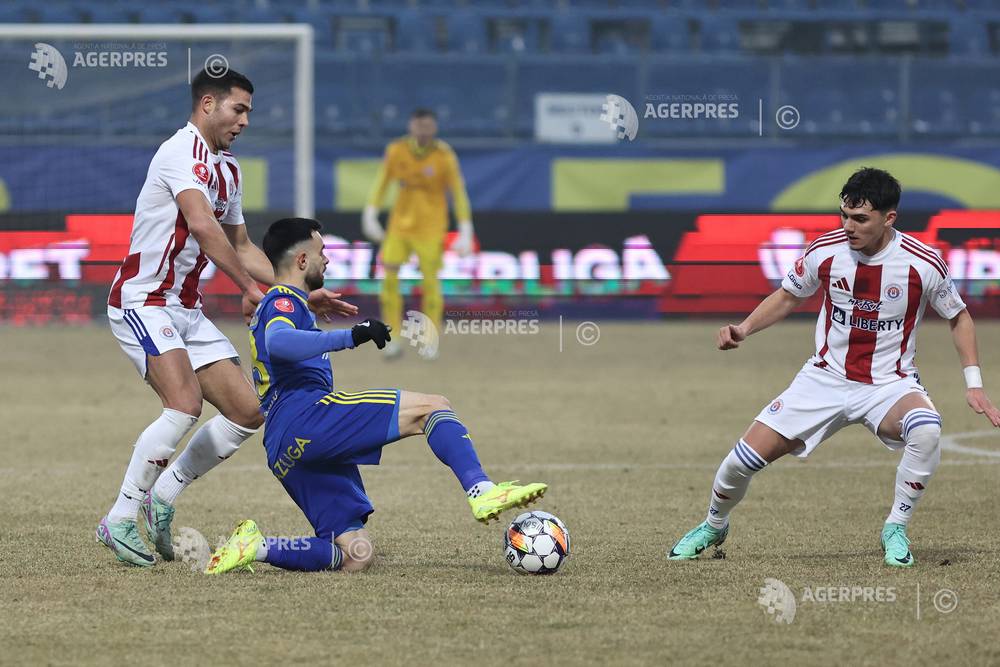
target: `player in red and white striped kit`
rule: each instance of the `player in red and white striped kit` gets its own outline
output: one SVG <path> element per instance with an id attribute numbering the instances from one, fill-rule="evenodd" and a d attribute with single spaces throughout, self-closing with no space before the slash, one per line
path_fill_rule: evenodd
<path id="1" fill-rule="evenodd" d="M 210 260 L 233 280 L 242 293 L 244 314 L 252 311 L 263 296 L 256 282 L 273 283 L 271 264 L 246 233 L 241 204 L 243 181 L 239 165 L 227 148 L 248 125 L 252 104 L 253 84 L 244 76 L 230 69 L 217 77 L 204 70 L 192 81 L 192 113 L 188 124 L 160 146 L 153 158 L 136 205 L 129 252 L 115 278 L 107 303 L 110 326 L 123 350 L 163 402 L 163 413 L 138 436 L 119 496 L 97 528 L 97 540 L 109 547 L 119 560 L 142 566 L 153 565 L 154 557 L 139 536 L 135 520 L 141 507 L 150 537 L 164 560 L 173 558 L 170 529 L 176 498 L 185 487 L 233 454 L 263 423 L 256 394 L 241 370 L 236 349 L 202 312 L 198 278 Z M 310 307 L 319 314 L 355 314 L 358 310 L 325 289 L 310 293 Z M 199 419 L 204 398 L 221 412 L 198 429 L 181 455 L 166 469 L 179 442 Z"/>
<path id="2" fill-rule="evenodd" d="M 898 182 L 884 170 L 865 168 L 853 174 L 840 193 L 842 228 L 818 237 L 788 272 L 780 288 L 768 297 L 739 325 L 727 325 L 718 332 L 718 347 L 723 350 L 734 349 L 748 336 L 783 319 L 800 305 L 800 301 L 821 289 L 824 297 L 816 328 L 816 351 L 784 392 L 764 408 L 718 469 L 713 487 L 706 521 L 685 535 L 668 554 L 671 560 L 694 559 L 708 546 L 723 544 L 729 530 L 729 513 L 746 493 L 752 476 L 788 452 L 803 457 L 846 425 L 862 423 L 890 449 L 903 451 L 897 470 L 893 504 L 881 534 L 886 565 L 910 568 L 914 563 L 905 529 L 940 460 L 941 419 L 920 382 L 914 362 L 917 328 L 928 304 L 949 323 L 966 379 L 968 405 L 1000 428 L 1000 414 L 983 389 L 973 321 L 949 276 L 947 266 L 932 248 L 893 228 L 901 192 Z"/>

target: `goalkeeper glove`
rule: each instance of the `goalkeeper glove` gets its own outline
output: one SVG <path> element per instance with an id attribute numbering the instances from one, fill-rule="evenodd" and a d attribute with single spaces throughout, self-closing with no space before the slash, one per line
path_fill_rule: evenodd
<path id="1" fill-rule="evenodd" d="M 378 320 L 370 319 L 366 320 L 352 327 L 351 332 L 353 342 L 355 347 L 367 341 L 373 341 L 379 350 L 383 349 L 387 342 L 391 341 L 390 333 L 391 327 Z"/>
<path id="2" fill-rule="evenodd" d="M 465 220 L 458 222 L 458 235 L 456 239 L 452 244 L 452 248 L 459 256 L 464 257 L 472 253 L 474 244 L 474 229 L 471 221 Z"/>

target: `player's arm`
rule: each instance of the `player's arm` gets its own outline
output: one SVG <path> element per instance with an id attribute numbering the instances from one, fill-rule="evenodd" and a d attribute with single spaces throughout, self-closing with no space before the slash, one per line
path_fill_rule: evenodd
<path id="1" fill-rule="evenodd" d="M 734 349 L 749 336 L 770 326 L 785 318 L 801 304 L 802 299 L 781 287 L 776 290 L 762 301 L 740 324 L 729 324 L 721 328 L 718 334 L 718 346 L 720 350 Z"/>
<path id="2" fill-rule="evenodd" d="M 228 224 L 222 226 L 226 236 L 244 266 L 254 279 L 269 286 L 274 283 L 274 275 L 272 266 L 263 251 L 251 241 L 244 224 Z"/>
<path id="3" fill-rule="evenodd" d="M 319 356 L 325 353 L 354 348 L 367 341 L 374 341 L 378 349 L 383 349 L 386 343 L 391 340 L 389 333 L 392 329 L 378 320 L 367 320 L 349 329 L 340 329 L 325 331 L 298 330 L 290 319 L 280 315 L 274 315 L 265 325 L 265 344 L 270 358 L 286 361 L 301 361 Z"/>
<path id="4" fill-rule="evenodd" d="M 206 255 L 214 262 L 216 266 L 232 279 L 247 301 L 254 306 L 264 297 L 257 284 L 216 220 L 204 193 L 197 189 L 186 189 L 176 194 L 176 201 L 186 221 L 190 232 Z"/>
<path id="5" fill-rule="evenodd" d="M 448 160 L 449 164 L 448 177 L 448 188 L 451 194 L 455 217 L 457 221 L 459 236 L 453 247 L 462 257 L 472 252 L 474 232 L 471 215 L 471 207 L 466 188 L 457 157 L 453 152 L 449 151 Z"/>
<path id="6" fill-rule="evenodd" d="M 977 414 L 984 414 L 994 427 L 1000 427 L 1000 411 L 993 404 L 983 388 L 981 372 L 979 366 L 977 344 L 974 322 L 967 309 L 963 309 L 959 314 L 950 319 L 949 323 L 954 344 L 958 353 L 967 384 L 966 398 L 969 405 Z"/>
<path id="7" fill-rule="evenodd" d="M 378 170 L 375 181 L 369 193 L 362 215 L 362 232 L 372 243 L 380 243 L 384 238 L 384 231 L 378 221 L 378 216 L 390 179 L 390 147 L 387 147 L 381 164 Z"/>

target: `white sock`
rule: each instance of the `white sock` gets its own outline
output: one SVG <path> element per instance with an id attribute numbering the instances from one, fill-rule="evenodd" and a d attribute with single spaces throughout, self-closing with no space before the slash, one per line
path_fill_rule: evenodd
<path id="1" fill-rule="evenodd" d="M 164 502 L 173 505 L 180 494 L 188 485 L 234 454 L 243 442 L 255 433 L 257 429 L 248 429 L 234 423 L 220 414 L 209 420 L 197 430 L 182 453 L 159 479 L 153 489 L 158 498 Z"/>
<path id="2" fill-rule="evenodd" d="M 255 562 L 265 562 L 268 554 L 267 539 L 265 538 L 258 547 L 255 557 Z"/>
<path id="3" fill-rule="evenodd" d="M 494 487 L 495 485 L 492 481 L 486 480 L 488 481 L 482 481 L 477 483 L 468 489 L 466 490 L 468 498 L 476 498 Z"/>
<path id="4" fill-rule="evenodd" d="M 748 445 L 744 440 L 740 439 L 719 467 L 714 482 L 706 522 L 715 529 L 722 529 L 727 525 L 730 512 L 745 497 L 752 476 L 766 466 L 767 462 Z"/>
<path id="5" fill-rule="evenodd" d="M 135 519 L 144 494 L 153 486 L 176 449 L 179 442 L 197 421 L 197 417 L 192 416 L 176 410 L 164 409 L 161 415 L 144 430 L 135 444 L 120 492 L 112 508 L 108 513 L 108 520 L 113 523 Z"/>
<path id="6" fill-rule="evenodd" d="M 917 503 L 924 493 L 931 477 L 940 463 L 940 453 L 939 442 L 941 431 L 941 417 L 929 409 L 916 409 L 907 413 L 903 420 L 903 435 L 906 445 L 896 473 L 893 506 L 885 522 L 907 525 Z"/>

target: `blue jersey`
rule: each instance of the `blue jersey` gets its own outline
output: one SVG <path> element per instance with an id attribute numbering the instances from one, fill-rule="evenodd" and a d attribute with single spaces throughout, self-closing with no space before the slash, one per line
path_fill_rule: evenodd
<path id="1" fill-rule="evenodd" d="M 299 289 L 284 285 L 276 285 L 270 288 L 257 308 L 249 326 L 250 349 L 253 359 L 252 375 L 262 411 L 266 414 L 278 402 L 298 393 L 318 390 L 333 392 L 333 375 L 328 352 L 302 361 L 272 360 L 268 353 L 266 341 L 267 328 L 279 321 L 298 330 L 319 331 L 313 313 L 308 309 L 307 295 Z"/>

